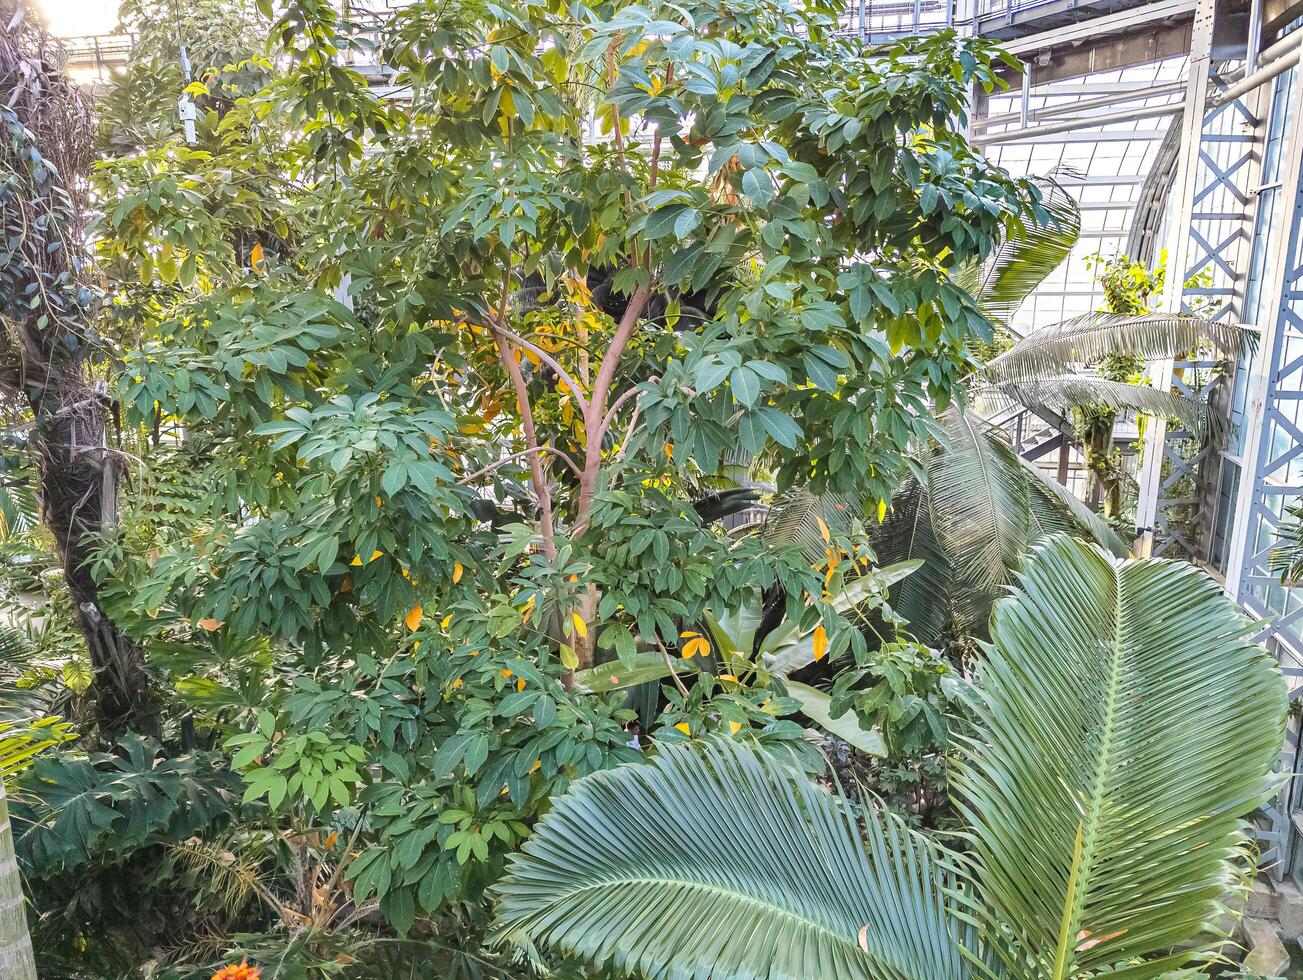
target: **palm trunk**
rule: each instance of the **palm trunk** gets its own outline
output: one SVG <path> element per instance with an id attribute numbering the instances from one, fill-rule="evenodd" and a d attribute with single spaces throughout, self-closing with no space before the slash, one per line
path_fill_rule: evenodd
<path id="1" fill-rule="evenodd" d="M 21 878 L 15 855 L 12 832 L 3 781 L 0 781 L 0 976 L 9 980 L 38 980 L 33 951 L 27 925 L 26 904 L 21 885 Z"/>

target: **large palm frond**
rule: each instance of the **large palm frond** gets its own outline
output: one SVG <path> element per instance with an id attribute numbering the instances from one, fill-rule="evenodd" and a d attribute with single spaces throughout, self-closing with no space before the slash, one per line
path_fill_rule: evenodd
<path id="1" fill-rule="evenodd" d="M 760 532 L 765 541 L 770 544 L 794 543 L 800 546 L 803 554 L 813 562 L 824 561 L 826 544 L 818 521 L 822 520 L 827 528 L 845 527 L 853 520 L 862 518 L 862 504 L 856 499 L 831 493 L 815 494 L 805 487 L 793 487 L 775 496 Z"/>
<path id="2" fill-rule="evenodd" d="M 1129 548 L 1113 528 L 1066 487 L 1059 483 L 1034 464 L 1020 457 L 1020 461 L 1028 474 L 1028 487 L 1030 496 L 1033 533 L 1030 540 L 1033 544 L 1055 534 L 1081 535 L 1082 530 L 1096 543 L 1117 557 L 1128 557 Z"/>
<path id="3" fill-rule="evenodd" d="M 889 594 L 890 607 L 908 622 L 912 633 L 924 643 L 934 643 L 945 630 L 949 617 L 947 597 L 952 593 L 953 577 L 948 556 L 939 544 L 933 530 L 927 490 L 911 477 L 892 499 L 891 509 L 871 535 L 871 543 L 880 562 L 889 563 L 921 559 L 922 565 L 914 573 L 893 586 Z"/>
<path id="4" fill-rule="evenodd" d="M 985 374 L 991 382 L 1014 381 L 1067 374 L 1076 364 L 1097 362 L 1108 353 L 1130 353 L 1147 359 L 1170 358 L 1195 349 L 1206 342 L 1228 357 L 1237 356 L 1241 348 L 1254 342 L 1255 334 L 1240 325 L 1191 316 L 1156 313 L 1137 316 L 1092 312 L 1037 330 L 985 365 Z"/>
<path id="5" fill-rule="evenodd" d="M 1027 224 L 1020 231 L 1005 238 L 985 261 L 969 263 L 951 272 L 951 279 L 975 297 L 983 313 L 993 321 L 1006 323 L 1035 288 L 1042 282 L 1068 257 L 1080 234 L 1080 214 L 1076 203 L 1064 188 L 1051 178 L 1042 178 L 1037 181 L 1043 196 L 1042 202 L 1050 217 L 1048 222 Z"/>
<path id="6" fill-rule="evenodd" d="M 934 452 L 927 465 L 932 529 L 955 574 L 981 587 L 1003 584 L 1010 572 L 1019 566 L 1028 541 L 1029 502 L 1025 476 L 1017 455 L 979 418 L 953 405 L 939 419 L 950 445 Z"/>
<path id="7" fill-rule="evenodd" d="M 1208 421 L 1207 404 L 1178 393 L 1158 389 L 1151 386 L 1078 375 L 1060 375 L 999 382 L 990 386 L 998 393 L 1024 406 L 1047 408 L 1064 416 L 1073 408 L 1133 409 L 1153 417 L 1173 419 L 1192 432 L 1202 433 Z"/>
<path id="8" fill-rule="evenodd" d="M 995 604 L 990 652 L 980 670 L 979 731 L 964 747 L 953 785 L 971 837 L 975 881 L 986 914 L 1001 926 L 996 941 L 1015 976 L 1079 977 L 1119 965 L 1119 976 L 1154 977 L 1188 963 L 1195 954 L 1172 950 L 1204 932 L 1247 857 L 1243 819 L 1273 791 L 1268 775 L 1284 734 L 1286 697 L 1279 671 L 1265 651 L 1247 640 L 1253 625 L 1207 576 L 1183 562 L 1118 560 L 1070 538 L 1056 538 L 1032 553 L 1015 595 Z"/>
<path id="9" fill-rule="evenodd" d="M 948 904 L 949 879 L 935 847 L 894 818 L 869 808 L 859 812 L 767 753 L 721 739 L 699 749 L 685 744 L 663 748 L 651 763 L 628 765 L 584 778 L 548 812 L 496 887 L 499 937 L 517 937 L 567 950 L 645 977 L 830 978 L 888 980 L 962 980 L 972 974 L 960 946 L 967 937 Z M 719 833 L 678 832 L 703 827 Z"/>
<path id="10" fill-rule="evenodd" d="M 0 541 L 28 530 L 37 524 L 37 505 L 35 495 L 30 485 L 24 482 L 0 480 Z"/>

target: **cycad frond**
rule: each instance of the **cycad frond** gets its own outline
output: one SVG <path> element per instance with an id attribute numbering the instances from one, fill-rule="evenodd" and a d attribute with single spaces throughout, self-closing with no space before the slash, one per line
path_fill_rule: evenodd
<path id="1" fill-rule="evenodd" d="M 1196 349 L 1206 342 L 1226 357 L 1236 357 L 1242 347 L 1254 343 L 1255 333 L 1239 325 L 1190 316 L 1157 313 L 1136 316 L 1091 312 L 1035 331 L 986 364 L 984 371 L 991 382 L 1016 381 L 1067 374 L 1076 364 L 1095 363 L 1109 353 L 1128 353 L 1147 359 L 1171 358 Z"/>
<path id="2" fill-rule="evenodd" d="M 803 554 L 813 562 L 824 560 L 826 544 L 817 521 L 822 520 L 829 529 L 845 528 L 851 520 L 862 517 L 862 505 L 854 499 L 836 494 L 815 494 L 805 487 L 794 487 L 775 496 L 760 532 L 764 540 L 770 544 L 794 543 L 800 545 Z"/>
<path id="3" fill-rule="evenodd" d="M 1044 407 L 1065 416 L 1072 408 L 1089 408 L 1134 409 L 1147 415 L 1175 420 L 1191 432 L 1202 433 L 1207 422 L 1207 405 L 1176 392 L 1164 391 L 1150 386 L 1079 375 L 1062 375 L 1000 382 L 990 386 L 994 391 L 1028 407 Z"/>
<path id="4" fill-rule="evenodd" d="M 921 641 L 930 644 L 939 638 L 947 626 L 948 614 L 947 598 L 951 592 L 953 577 L 948 557 L 937 541 L 932 526 L 927 491 L 915 480 L 911 479 L 893 496 L 891 508 L 881 524 L 873 530 L 871 543 L 880 562 L 885 564 L 922 559 L 922 565 L 915 572 L 892 587 L 889 598 L 892 609 L 909 622 L 911 632 Z"/>
<path id="5" fill-rule="evenodd" d="M 866 808 L 859 819 L 848 803 L 815 786 L 802 773 L 761 751 L 723 740 L 696 746 L 667 746 L 650 763 L 628 765 L 584 778 L 548 812 L 496 887 L 499 938 L 520 937 L 585 956 L 645 977 L 836 978 L 852 980 L 963 980 L 973 972 L 960 947 L 967 934 L 950 907 L 950 879 L 934 846 L 889 815 Z M 698 827 L 717 828 L 721 834 L 677 832 Z M 591 846 L 596 828 L 601 846 Z"/>
<path id="6" fill-rule="evenodd" d="M 969 830 L 983 912 L 999 925 L 1011 975 L 1059 978 L 1098 975 L 1116 967 L 1127 977 L 1155 977 L 1190 963 L 1196 953 L 1172 951 L 1205 932 L 1248 856 L 1244 819 L 1273 789 L 1269 774 L 1285 733 L 1286 696 L 1279 670 L 1264 650 L 1248 641 L 1254 625 L 1205 574 L 1182 562 L 1115 560 L 1095 547 L 1057 537 L 1031 554 L 1015 594 L 996 603 L 991 626 L 992 643 L 980 671 L 979 732 L 965 745 L 953 785 Z"/>
<path id="7" fill-rule="evenodd" d="M 1129 548 L 1115 530 L 1068 489 L 1059 483 L 1034 464 L 1026 460 L 1020 460 L 1029 474 L 1028 485 L 1035 525 L 1040 536 L 1033 535 L 1031 541 L 1034 545 L 1043 538 L 1060 533 L 1080 536 L 1082 531 L 1116 557 L 1128 557 Z"/>
<path id="8" fill-rule="evenodd" d="M 946 553 L 954 574 L 982 588 L 1003 584 L 1020 565 L 1028 541 L 1029 502 L 1026 476 L 1018 457 L 983 420 L 952 405 L 939 419 L 950 445 L 933 453 L 927 467 L 931 524 L 938 543 Z"/>

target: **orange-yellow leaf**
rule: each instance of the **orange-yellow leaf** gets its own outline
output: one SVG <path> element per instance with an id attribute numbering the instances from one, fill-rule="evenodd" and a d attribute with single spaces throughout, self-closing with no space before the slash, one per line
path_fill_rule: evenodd
<path id="1" fill-rule="evenodd" d="M 816 661 L 820 660 L 826 655 L 829 645 L 829 639 L 825 627 L 821 624 L 815 628 L 813 636 L 813 656 Z"/>
<path id="2" fill-rule="evenodd" d="M 443 617 L 440 623 L 440 627 L 446 630 L 452 621 L 453 617 L 451 612 Z"/>
<path id="3" fill-rule="evenodd" d="M 825 543 L 830 543 L 831 539 L 830 530 L 822 518 L 816 515 L 815 519 L 822 537 Z"/>
<path id="4" fill-rule="evenodd" d="M 582 617 L 578 612 L 574 612 L 571 616 L 574 631 L 580 638 L 586 638 L 588 634 L 588 629 L 587 625 Z"/>
<path id="5" fill-rule="evenodd" d="M 414 631 L 419 628 L 423 620 L 423 607 L 418 603 L 405 616 L 405 623 L 408 629 Z"/>
<path id="6" fill-rule="evenodd" d="M 458 562 L 454 562 L 454 569 L 452 577 L 452 582 L 455 584 L 459 582 L 463 574 L 464 570 L 462 563 Z"/>
<path id="7" fill-rule="evenodd" d="M 689 723 L 685 721 L 677 724 L 673 727 L 683 732 L 686 736 L 691 734 Z"/>
<path id="8" fill-rule="evenodd" d="M 219 621 L 210 617 L 199 620 L 196 625 L 205 630 L 210 632 L 217 631 L 223 625 L 223 621 Z"/>
<path id="9" fill-rule="evenodd" d="M 265 253 L 260 243 L 255 243 L 251 249 L 250 258 L 250 262 L 252 269 L 256 272 L 261 273 L 265 271 L 266 263 Z"/>
<path id="10" fill-rule="evenodd" d="M 523 691 L 526 685 L 526 682 L 524 678 L 518 678 L 517 680 L 516 687 L 517 691 Z"/>
<path id="11" fill-rule="evenodd" d="M 689 659 L 699 655 L 704 657 L 710 653 L 711 649 L 710 643 L 703 637 L 699 636 L 693 638 L 688 640 L 683 646 L 681 651 L 683 659 Z"/>
<path id="12" fill-rule="evenodd" d="M 729 721 L 729 728 L 730 734 L 735 734 L 743 727 L 741 723 Z"/>

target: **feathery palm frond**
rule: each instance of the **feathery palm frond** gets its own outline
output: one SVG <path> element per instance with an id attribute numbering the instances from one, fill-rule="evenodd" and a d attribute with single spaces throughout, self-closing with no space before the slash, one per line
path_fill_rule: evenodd
<path id="1" fill-rule="evenodd" d="M 1268 564 L 1270 571 L 1280 574 L 1282 584 L 1294 586 L 1303 578 L 1303 506 L 1295 505 L 1285 509 L 1290 518 L 1280 526 L 1278 533 L 1278 540 L 1269 553 Z"/>
<path id="2" fill-rule="evenodd" d="M 1059 533 L 1080 536 L 1079 531 L 1084 531 L 1098 544 L 1117 557 L 1128 557 L 1129 548 L 1114 529 L 1067 488 L 1053 479 L 1033 463 L 1019 458 L 1029 475 L 1028 484 L 1034 521 L 1041 536 L 1032 538 L 1034 544 L 1044 537 Z"/>
<path id="3" fill-rule="evenodd" d="M 1253 344 L 1256 334 L 1239 325 L 1190 316 L 1155 313 L 1136 316 L 1091 312 L 1035 331 L 986 364 L 984 371 L 991 382 L 1015 381 L 1066 374 L 1076 364 L 1096 362 L 1109 353 L 1129 353 L 1148 359 L 1169 358 L 1197 348 L 1205 341 L 1227 357 L 1235 357 L 1244 346 Z"/>
<path id="4" fill-rule="evenodd" d="M 1206 404 L 1175 392 L 1165 391 L 1149 386 L 1086 376 L 1065 375 L 998 382 L 990 387 L 1023 406 L 1047 408 L 1065 416 L 1072 408 L 1087 408 L 1134 409 L 1150 416 L 1175 420 L 1193 433 L 1203 433 L 1208 420 L 1208 412 Z"/>
<path id="5" fill-rule="evenodd" d="M 1067 258 L 1079 238 L 1081 221 L 1078 207 L 1066 190 L 1050 177 L 1037 180 L 1043 195 L 1042 203 L 1051 219 L 1045 224 L 1028 224 L 1018 233 L 1006 237 L 986 261 L 969 263 L 951 272 L 951 279 L 974 297 L 983 313 L 993 321 L 1006 323 L 1035 288 L 1049 276 Z"/>
<path id="6" fill-rule="evenodd" d="M 648 977 L 725 976 L 735 978 L 836 977 L 848 980 L 962 980 L 973 973 L 960 948 L 972 940 L 951 906 L 950 879 L 937 848 L 893 817 L 867 808 L 859 813 L 768 753 L 721 739 L 702 746 L 666 746 L 651 763 L 628 765 L 581 779 L 546 815 L 493 890 L 498 901 L 497 935 L 507 941 L 519 937 L 602 961 Z M 717 827 L 728 836 L 675 832 L 678 827 Z M 600 827 L 602 847 L 584 846 Z"/>
<path id="7" fill-rule="evenodd" d="M 1055 538 L 1032 553 L 1014 595 L 995 604 L 988 655 L 979 672 L 984 697 L 977 705 L 979 731 L 965 743 L 953 785 L 973 844 L 974 878 L 984 913 L 999 925 L 1001 955 L 1016 976 L 1076 977 L 1120 967 L 1127 977 L 1154 977 L 1192 962 L 1196 953 L 1172 951 L 1205 931 L 1247 857 L 1243 817 L 1272 794 L 1271 770 L 1284 734 L 1286 692 L 1274 660 L 1248 640 L 1253 624 L 1206 575 L 1184 562 L 1118 560 L 1070 538 Z"/>
<path id="8" fill-rule="evenodd" d="M 955 574 L 978 586 L 994 586 L 1006 581 L 1011 571 L 1018 569 L 1028 541 L 1029 503 L 1026 476 L 1017 456 L 984 421 L 953 406 L 939 417 L 950 445 L 933 453 L 927 465 L 932 529 Z"/>
<path id="9" fill-rule="evenodd" d="M 800 545 L 803 554 L 813 562 L 824 560 L 826 544 L 816 518 L 830 528 L 845 527 L 850 520 L 861 518 L 862 505 L 857 500 L 834 494 L 815 494 L 805 487 L 794 487 L 775 496 L 760 532 L 764 540 L 770 544 L 794 543 Z"/>
<path id="10" fill-rule="evenodd" d="M 889 563 L 921 559 L 922 565 L 914 573 L 892 587 L 889 596 L 890 607 L 910 624 L 910 630 L 921 642 L 932 643 L 939 638 L 947 626 L 948 613 L 946 597 L 950 595 L 953 579 L 948 556 L 940 546 L 933 531 L 927 491 L 915 480 L 910 479 L 893 498 L 891 508 L 881 524 L 873 530 L 871 543 L 880 562 Z"/>
<path id="11" fill-rule="evenodd" d="M 37 505 L 35 495 L 30 486 L 24 483 L 0 481 L 0 541 L 29 530 L 37 524 Z"/>

